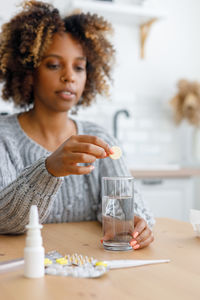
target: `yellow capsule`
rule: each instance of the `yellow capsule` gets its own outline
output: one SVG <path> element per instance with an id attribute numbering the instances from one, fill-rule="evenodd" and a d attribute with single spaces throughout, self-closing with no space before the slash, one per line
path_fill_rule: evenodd
<path id="1" fill-rule="evenodd" d="M 44 261 L 44 265 L 47 266 L 52 264 L 52 262 L 49 258 L 45 258 Z"/>
<path id="2" fill-rule="evenodd" d="M 62 257 L 61 258 L 57 258 L 56 261 L 57 262 L 59 262 L 63 260 L 64 259 L 66 258 Z"/>
<path id="3" fill-rule="evenodd" d="M 107 263 L 106 263 L 102 261 L 99 261 L 95 263 L 95 266 L 102 266 L 107 267 L 108 266 Z"/>
<path id="4" fill-rule="evenodd" d="M 82 261 L 81 259 L 79 264 L 82 265 L 84 264 L 83 259 Z"/>
<path id="5" fill-rule="evenodd" d="M 64 257 L 56 259 L 56 262 L 59 264 L 64 265 L 68 264 L 68 260 Z"/>

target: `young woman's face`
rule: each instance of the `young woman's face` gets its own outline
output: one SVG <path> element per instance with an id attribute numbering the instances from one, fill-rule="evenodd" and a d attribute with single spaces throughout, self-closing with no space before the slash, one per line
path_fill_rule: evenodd
<path id="1" fill-rule="evenodd" d="M 84 90 L 86 79 L 86 57 L 80 43 L 67 33 L 60 34 L 56 33 L 51 44 L 45 53 L 40 65 L 37 69 L 34 76 L 34 105 L 42 107 L 50 111 L 65 112 L 72 108 L 79 100 Z"/>

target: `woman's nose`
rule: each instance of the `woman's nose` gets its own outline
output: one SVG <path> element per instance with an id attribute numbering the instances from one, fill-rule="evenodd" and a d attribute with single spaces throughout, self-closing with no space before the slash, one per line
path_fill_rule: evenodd
<path id="1" fill-rule="evenodd" d="M 65 70 L 61 76 L 60 79 L 62 82 L 74 82 L 75 78 L 74 74 L 72 70 Z"/>

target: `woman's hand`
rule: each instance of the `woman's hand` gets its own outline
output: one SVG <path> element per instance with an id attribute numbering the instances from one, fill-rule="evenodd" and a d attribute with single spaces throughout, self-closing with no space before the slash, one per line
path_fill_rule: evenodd
<path id="1" fill-rule="evenodd" d="M 46 167 L 49 173 L 56 177 L 65 176 L 73 174 L 88 174 L 94 169 L 94 165 L 84 166 L 79 166 L 78 163 L 87 163 L 91 164 L 95 162 L 96 159 L 102 158 L 106 158 L 108 155 L 113 153 L 112 150 L 110 151 L 108 144 L 99 138 L 95 136 L 85 135 L 74 135 L 67 140 L 55 151 L 46 159 Z"/>
<path id="2" fill-rule="evenodd" d="M 130 243 L 134 250 L 140 249 L 145 247 L 149 245 L 152 241 L 153 243 L 154 238 L 153 234 L 151 230 L 148 226 L 146 221 L 143 219 L 137 216 L 135 216 L 134 219 L 134 225 L 133 238 L 130 242 Z"/>
<path id="3" fill-rule="evenodd" d="M 120 241 L 120 236 L 130 237 L 130 236 L 134 237 L 129 242 L 133 249 L 135 250 L 143 248 L 149 245 L 154 239 L 152 231 L 150 229 L 147 224 L 145 220 L 137 216 L 134 216 L 134 230 L 131 222 L 128 221 L 126 222 L 116 219 L 113 226 L 113 218 L 111 217 L 104 217 L 103 221 L 104 227 L 104 236 L 101 242 L 116 239 L 118 236 Z"/>

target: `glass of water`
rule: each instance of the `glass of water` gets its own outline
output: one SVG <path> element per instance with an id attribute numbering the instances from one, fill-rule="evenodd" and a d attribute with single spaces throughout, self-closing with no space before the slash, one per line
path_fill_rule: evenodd
<path id="1" fill-rule="evenodd" d="M 105 249 L 110 250 L 118 251 L 133 250 L 129 243 L 132 238 L 132 234 L 134 229 L 134 177 L 102 177 L 102 218 L 103 236 L 104 238 L 103 245 Z"/>

